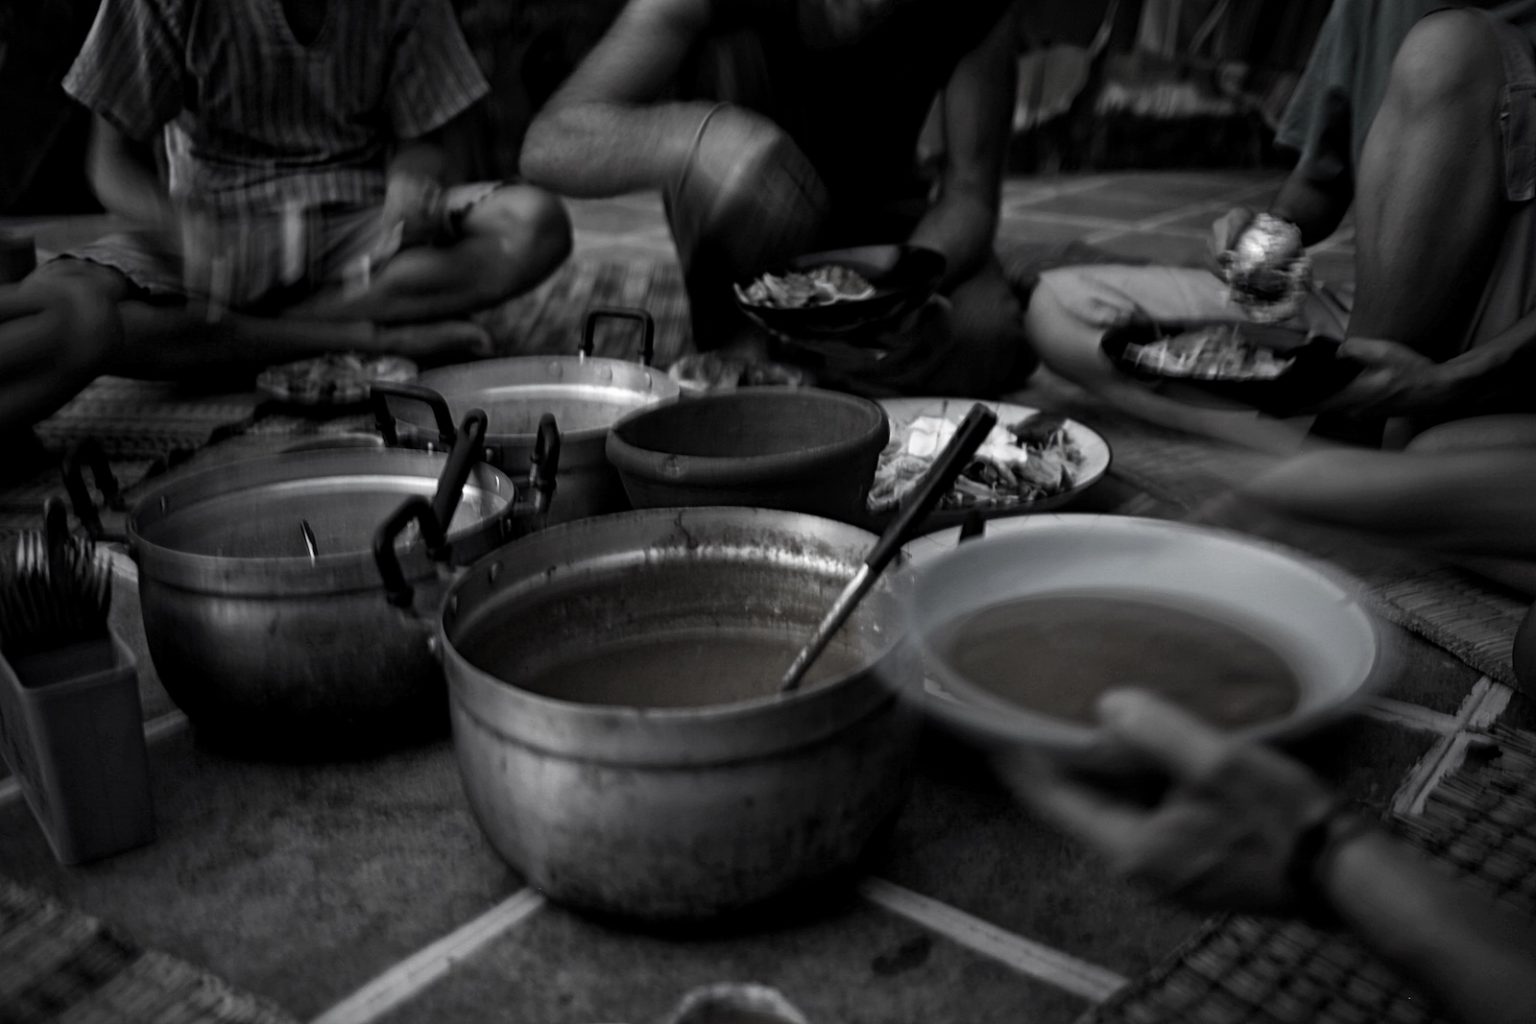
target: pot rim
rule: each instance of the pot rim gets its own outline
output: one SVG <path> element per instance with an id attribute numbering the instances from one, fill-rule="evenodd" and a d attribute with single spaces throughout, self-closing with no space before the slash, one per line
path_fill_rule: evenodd
<path id="1" fill-rule="evenodd" d="M 447 461 L 448 454 L 407 448 L 335 448 L 298 452 L 285 452 L 212 466 L 161 483 L 134 503 L 125 521 L 129 554 L 140 567 L 140 580 L 228 595 L 295 595 L 383 589 L 371 548 L 317 555 L 313 560 L 306 555 L 246 557 L 189 552 L 146 538 L 144 531 L 147 517 L 153 523 L 165 521 L 203 501 L 230 493 L 230 477 L 242 484 L 239 491 L 301 481 L 317 474 L 389 476 L 435 483 Z M 503 523 L 515 514 L 516 489 L 509 475 L 483 461 L 472 467 L 467 492 L 472 488 L 486 495 L 494 510 L 448 535 L 449 545 L 465 545 L 476 552 L 506 529 Z M 419 540 L 398 555 L 406 580 L 417 581 L 435 576 L 439 568 Z M 399 465 L 432 465 L 432 473 L 409 473 Z M 172 509 L 169 503 L 175 499 L 186 499 Z"/>
<path id="2" fill-rule="evenodd" d="M 663 371 L 627 360 L 606 357 L 559 354 L 546 356 L 518 356 L 468 363 L 481 387 L 462 390 L 444 384 L 469 375 L 464 366 L 445 367 L 422 373 L 411 382 L 437 391 L 455 413 L 475 406 L 489 410 L 499 403 L 483 401 L 486 391 L 527 386 L 566 385 L 574 387 L 598 386 L 653 399 L 635 413 L 679 397 L 682 387 Z M 607 425 L 562 432 L 562 445 L 569 446 L 602 441 L 624 416 Z M 487 431 L 486 442 L 498 445 L 532 445 L 537 432 L 501 432 Z M 397 424 L 415 437 L 436 436 L 436 427 L 428 420 L 396 416 Z M 528 371 L 528 378 L 488 381 L 499 371 Z M 626 386 L 626 379 L 645 381 L 645 388 Z M 605 371 L 611 375 L 608 380 L 588 379 Z M 543 377 L 533 373 L 542 367 Z"/>
<path id="3" fill-rule="evenodd" d="M 649 480 L 698 486 L 756 484 L 766 481 L 819 476 L 844 469 L 848 458 L 868 449 L 873 460 L 889 441 L 889 421 L 881 405 L 869 399 L 820 389 L 764 386 L 742 388 L 690 398 L 685 402 L 670 402 L 634 411 L 617 422 L 607 436 L 606 455 L 621 472 Z M 643 447 L 625 438 L 625 430 L 643 418 L 673 416 L 678 408 L 689 409 L 710 405 L 770 403 L 809 399 L 869 414 L 869 427 L 859 435 L 791 452 L 736 456 L 698 456 Z"/>
<path id="4" fill-rule="evenodd" d="M 650 708 L 571 701 L 534 692 L 477 667 L 459 650 L 452 636 L 457 623 L 476 619 L 482 605 L 493 615 L 502 600 L 515 604 L 530 600 L 547 584 L 589 576 L 600 580 L 616 569 L 655 562 L 657 552 L 748 551 L 744 545 L 688 546 L 683 537 L 710 524 L 736 530 L 775 524 L 780 537 L 798 529 L 804 537 L 819 529 L 866 547 L 876 539 L 873 533 L 831 519 L 767 509 L 710 506 L 681 509 L 647 509 L 560 524 L 510 543 L 476 562 L 448 589 L 437 616 L 435 637 L 444 660 L 453 704 L 487 729 L 525 746 L 592 762 L 692 764 L 750 760 L 834 734 L 920 685 L 920 672 L 908 671 L 911 650 L 901 635 L 902 613 L 889 589 L 877 591 L 894 604 L 881 620 L 888 630 L 877 652 L 861 659 L 859 668 L 821 685 L 787 695 L 772 694 L 730 703 L 678 708 Z M 540 549 L 557 549 L 574 534 L 577 562 L 562 573 Z M 668 546 L 638 542 L 621 547 L 630 534 L 662 533 L 669 523 L 678 531 L 678 543 Z M 500 722 L 489 722 L 482 709 L 486 703 L 508 710 Z M 651 755 L 659 735 L 678 741 L 662 756 Z M 812 556 L 856 570 L 851 558 L 837 558 L 824 550 Z M 765 742 L 764 735 L 793 734 L 793 743 Z M 480 590 L 465 608 L 465 591 Z"/>

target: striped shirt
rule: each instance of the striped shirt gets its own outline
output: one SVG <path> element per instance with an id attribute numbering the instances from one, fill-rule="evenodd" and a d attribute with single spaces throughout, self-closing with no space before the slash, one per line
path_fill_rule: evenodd
<path id="1" fill-rule="evenodd" d="M 439 128 L 481 98 L 489 88 L 463 37 L 448 0 L 327 0 L 322 26 L 306 46 L 294 35 L 280 0 L 103 0 L 93 27 L 63 86 L 71 96 L 133 138 L 146 141 L 163 128 L 171 198 L 217 211 L 259 212 L 327 204 L 372 205 L 382 201 L 385 165 L 392 145 Z"/>

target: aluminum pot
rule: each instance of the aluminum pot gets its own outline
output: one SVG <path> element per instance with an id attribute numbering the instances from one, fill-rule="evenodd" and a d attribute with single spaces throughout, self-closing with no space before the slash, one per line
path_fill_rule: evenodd
<path id="1" fill-rule="evenodd" d="M 876 538 L 859 528 L 803 514 L 749 508 L 641 510 L 567 524 L 521 539 L 475 563 L 451 586 L 442 612 L 439 648 L 446 662 L 454 742 L 468 801 L 492 845 L 549 898 L 591 911 L 650 920 L 706 919 L 827 883 L 849 872 L 901 805 L 909 788 L 918 714 L 903 696 L 921 677 L 899 636 L 900 613 L 890 583 L 879 586 L 834 642 L 832 673 L 791 695 L 777 696 L 776 682 Z M 675 663 L 657 660 L 657 651 L 685 651 Z M 580 693 L 603 679 L 614 690 Z"/>
<path id="2" fill-rule="evenodd" d="M 654 347 L 654 322 L 643 310 L 600 307 L 587 312 L 577 355 L 520 356 L 446 367 L 421 374 L 413 383 L 378 383 L 371 388 L 379 427 L 387 443 L 435 450 L 452 448 L 456 418 L 471 406 L 486 410 L 489 417 L 484 459 L 511 474 L 525 469 L 535 441 L 535 427 L 543 413 L 552 413 L 560 424 L 563 446 L 559 480 L 560 501 L 551 511 L 551 522 L 561 522 L 630 508 L 624 489 L 606 457 L 605 444 L 610 427 L 629 412 L 679 396 L 680 386 L 663 372 L 650 368 Z M 642 329 L 641 363 L 592 356 L 595 330 L 604 318 L 635 320 Z"/>
<path id="3" fill-rule="evenodd" d="M 150 655 L 166 690 L 200 730 L 233 745 L 276 753 L 330 752 L 374 748 L 443 728 L 445 703 L 441 669 L 427 649 L 436 609 L 453 570 L 540 523 L 549 487 L 521 495 L 507 474 L 474 460 L 486 420 L 469 416 L 462 434 L 464 441 L 451 455 L 407 450 L 346 448 L 282 454 L 231 463 L 166 482 L 139 499 L 127 518 L 128 549 L 138 565 L 139 593 Z M 395 542 L 405 519 L 415 520 L 421 531 Z M 391 587 L 381 580 L 381 565 L 394 571 Z"/>

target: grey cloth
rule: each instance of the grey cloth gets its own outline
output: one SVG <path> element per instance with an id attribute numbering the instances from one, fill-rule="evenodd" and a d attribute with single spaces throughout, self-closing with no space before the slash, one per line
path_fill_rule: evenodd
<path id="1" fill-rule="evenodd" d="M 1299 167 L 1309 179 L 1326 183 L 1341 179 L 1352 182 L 1367 133 L 1384 97 L 1394 57 L 1411 28 L 1428 12 L 1448 6 L 1443 0 L 1335 0 L 1297 87 L 1276 131 L 1276 143 L 1299 152 Z M 1515 0 L 1491 6 L 1491 12 L 1536 40 L 1536 0 Z"/>

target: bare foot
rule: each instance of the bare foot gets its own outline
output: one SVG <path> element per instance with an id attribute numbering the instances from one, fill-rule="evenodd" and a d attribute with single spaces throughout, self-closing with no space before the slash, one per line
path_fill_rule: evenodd
<path id="1" fill-rule="evenodd" d="M 484 358 L 494 354 L 493 341 L 489 333 L 480 325 L 467 321 L 442 321 L 430 323 L 379 325 L 377 329 L 377 350 L 415 358 L 461 356 L 472 358 Z"/>

